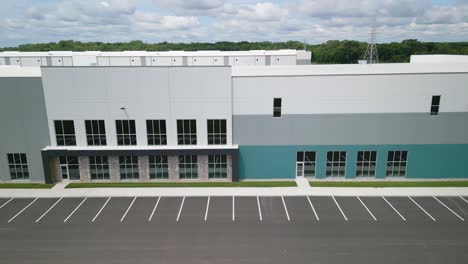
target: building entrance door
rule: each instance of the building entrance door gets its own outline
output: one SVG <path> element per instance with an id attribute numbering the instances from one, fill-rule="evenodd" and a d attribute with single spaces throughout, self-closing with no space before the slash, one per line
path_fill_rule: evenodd
<path id="1" fill-rule="evenodd" d="M 304 177 L 304 162 L 297 162 L 296 165 L 296 176 L 299 177 Z"/>
<path id="2" fill-rule="evenodd" d="M 78 161 L 78 157 L 74 156 L 62 156 L 58 159 L 60 159 L 60 169 L 61 171 L 62 179 L 67 180 L 79 180 L 80 178 Z"/>
<path id="3" fill-rule="evenodd" d="M 68 180 L 69 178 L 69 174 L 68 165 L 66 164 L 62 164 L 60 165 L 62 178 L 64 180 Z"/>

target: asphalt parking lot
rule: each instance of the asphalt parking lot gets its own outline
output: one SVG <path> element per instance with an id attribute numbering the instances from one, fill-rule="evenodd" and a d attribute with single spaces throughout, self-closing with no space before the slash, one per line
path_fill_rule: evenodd
<path id="1" fill-rule="evenodd" d="M 281 197 L 180 197 L 30 198 L 0 199 L 0 263 L 187 263 L 410 263 L 468 263 L 468 197 L 321 197 L 311 196 Z"/>

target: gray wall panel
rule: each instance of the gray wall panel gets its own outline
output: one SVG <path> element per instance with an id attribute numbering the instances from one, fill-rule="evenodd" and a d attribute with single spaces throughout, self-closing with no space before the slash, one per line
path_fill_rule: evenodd
<path id="1" fill-rule="evenodd" d="M 468 144 L 468 113 L 441 113 L 437 116 L 419 113 L 407 113 L 405 114 L 339 114 L 317 115 L 284 115 L 280 118 L 274 118 L 269 115 L 233 115 L 233 143 L 241 145 L 314 145 L 377 144 Z"/>
<path id="2" fill-rule="evenodd" d="M 30 176 L 30 180 L 36 182 L 44 182 L 44 173 L 42 164 L 41 149 L 50 144 L 42 82 L 40 78 L 25 78 L 0 78 L 0 123 L 0 180 L 9 181 L 10 177 L 7 158 L 7 153 L 26 153 L 27 155 Z"/>

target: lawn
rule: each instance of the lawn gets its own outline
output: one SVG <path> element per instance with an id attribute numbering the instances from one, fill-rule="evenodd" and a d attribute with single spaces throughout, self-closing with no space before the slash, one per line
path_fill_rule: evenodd
<path id="1" fill-rule="evenodd" d="M 292 181 L 243 181 L 239 182 L 155 182 L 121 183 L 71 183 L 66 186 L 66 188 L 107 188 L 148 187 L 297 187 L 296 182 Z"/>
<path id="2" fill-rule="evenodd" d="M 54 185 L 55 184 L 50 184 L 30 183 L 0 183 L 0 189 L 49 189 L 53 187 Z"/>
<path id="3" fill-rule="evenodd" d="M 311 187 L 468 187 L 468 181 L 386 181 L 378 182 L 380 181 L 372 182 L 362 182 L 348 181 L 350 182 L 342 181 L 337 182 L 335 181 L 310 181 L 309 183 Z"/>

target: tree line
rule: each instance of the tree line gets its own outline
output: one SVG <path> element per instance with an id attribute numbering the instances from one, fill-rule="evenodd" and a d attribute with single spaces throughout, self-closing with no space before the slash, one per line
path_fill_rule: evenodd
<path id="1" fill-rule="evenodd" d="M 358 59 L 362 59 L 368 43 L 350 40 L 332 40 L 319 44 L 305 44 L 298 41 L 276 42 L 250 42 L 246 41 L 236 42 L 226 42 L 204 43 L 200 42 L 194 43 L 171 43 L 167 42 L 153 43 L 145 43 L 141 41 L 121 42 L 114 43 L 92 42 L 84 42 L 69 40 L 63 40 L 58 42 L 27 44 L 20 45 L 16 47 L 10 47 L 0 48 L 0 51 L 54 51 L 124 51 L 135 50 L 158 51 L 181 50 L 189 51 L 204 50 L 218 50 L 225 51 L 248 50 L 266 50 L 289 49 L 305 49 L 312 52 L 312 63 L 319 64 L 343 64 L 356 63 Z M 408 39 L 401 42 L 397 42 L 377 44 L 378 53 L 380 62 L 409 62 L 410 55 L 417 54 L 451 54 L 468 55 L 468 42 L 421 42 L 415 39 Z"/>

